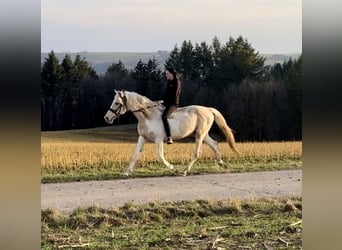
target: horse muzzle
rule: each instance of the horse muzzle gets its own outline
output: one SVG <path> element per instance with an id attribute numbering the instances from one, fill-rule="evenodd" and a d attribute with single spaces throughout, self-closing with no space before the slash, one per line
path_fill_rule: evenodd
<path id="1" fill-rule="evenodd" d="M 104 117 L 105 122 L 109 124 L 112 124 L 114 121 L 116 117 L 117 116 L 113 113 L 109 111 L 108 111 Z"/>

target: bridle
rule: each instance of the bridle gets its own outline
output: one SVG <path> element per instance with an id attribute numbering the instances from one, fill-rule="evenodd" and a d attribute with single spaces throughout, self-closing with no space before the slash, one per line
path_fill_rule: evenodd
<path id="1" fill-rule="evenodd" d="M 111 108 L 108 109 L 118 117 L 116 118 L 119 118 L 121 114 L 120 115 L 121 108 L 125 106 L 126 110 L 132 112 L 132 113 L 139 112 L 143 112 L 143 111 L 151 108 L 156 107 L 160 105 L 159 103 L 155 103 L 154 105 L 143 108 L 142 108 L 135 110 L 128 110 L 126 103 L 127 103 L 127 98 L 125 94 L 125 92 L 122 96 L 120 91 L 118 93 L 120 97 L 123 101 L 123 104 L 120 103 L 118 107 L 115 110 Z"/>
<path id="2" fill-rule="evenodd" d="M 115 115 L 116 115 L 117 118 L 119 118 L 121 114 L 120 113 L 120 112 L 123 106 L 124 107 L 125 105 L 127 111 L 127 104 L 126 106 L 127 98 L 124 93 L 123 97 L 121 94 L 121 92 L 118 92 L 118 93 L 120 97 L 123 101 L 123 104 L 120 103 L 118 107 L 115 110 L 111 108 L 110 107 L 108 111 L 110 111 Z"/>
<path id="3" fill-rule="evenodd" d="M 109 112 L 110 111 L 116 115 L 118 118 L 120 115 L 119 110 L 120 112 L 123 105 L 121 103 L 118 108 L 115 110 L 111 108 L 109 108 Z"/>

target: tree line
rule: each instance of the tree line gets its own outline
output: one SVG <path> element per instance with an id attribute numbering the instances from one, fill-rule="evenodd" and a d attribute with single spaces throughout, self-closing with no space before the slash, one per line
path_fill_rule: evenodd
<path id="1" fill-rule="evenodd" d="M 215 107 L 222 113 L 230 125 L 235 131 L 237 141 L 247 141 L 302 140 L 302 56 L 295 60 L 290 59 L 286 61 L 269 66 L 264 65 L 266 58 L 260 55 L 244 37 L 240 36 L 235 39 L 231 37 L 226 43 L 221 43 L 217 37 L 213 38 L 211 45 L 204 42 L 195 45 L 190 41 L 184 41 L 179 47 L 175 45 L 163 67 L 173 66 L 180 73 L 182 81 L 182 90 L 180 102 L 180 106 L 196 104 Z M 109 66 L 104 75 L 98 75 L 89 63 L 78 55 L 73 61 L 68 53 L 60 63 L 55 54 L 52 50 L 41 66 L 41 127 L 43 131 L 54 130 L 78 129 L 96 127 L 105 125 L 103 118 L 114 97 L 114 89 L 124 89 L 137 92 L 148 97 L 152 100 L 159 100 L 163 93 L 166 83 L 164 72 L 153 57 L 145 63 L 140 60 L 133 70 L 128 70 L 122 62 L 114 62 Z M 119 124 L 134 123 L 137 119 L 131 114 L 127 114 L 115 122 Z"/>

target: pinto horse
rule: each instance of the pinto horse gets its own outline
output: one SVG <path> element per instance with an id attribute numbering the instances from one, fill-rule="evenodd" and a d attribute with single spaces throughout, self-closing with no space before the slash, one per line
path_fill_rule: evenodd
<path id="1" fill-rule="evenodd" d="M 134 169 L 135 164 L 142 149 L 144 144 L 148 141 L 156 143 L 158 159 L 172 171 L 175 167 L 164 158 L 163 143 L 166 138 L 165 132 L 161 117 L 164 108 L 161 102 L 154 102 L 146 97 L 133 92 L 122 90 L 119 91 L 115 90 L 115 95 L 112 103 L 104 118 L 107 123 L 112 124 L 115 119 L 129 111 L 133 113 L 138 120 L 137 129 L 139 135 L 137 145 L 129 165 L 124 175 L 128 176 Z M 182 139 L 191 136 L 195 137 L 196 146 L 193 157 L 184 170 L 183 174 L 185 177 L 199 156 L 203 142 L 211 148 L 215 154 L 216 158 L 216 163 L 220 165 L 224 165 L 218 149 L 218 142 L 211 138 L 208 133 L 214 121 L 225 135 L 228 143 L 231 148 L 235 153 L 239 153 L 235 146 L 235 140 L 232 131 L 227 124 L 223 116 L 218 110 L 214 108 L 196 105 L 192 105 L 179 108 L 169 118 L 170 129 L 173 140 Z"/>

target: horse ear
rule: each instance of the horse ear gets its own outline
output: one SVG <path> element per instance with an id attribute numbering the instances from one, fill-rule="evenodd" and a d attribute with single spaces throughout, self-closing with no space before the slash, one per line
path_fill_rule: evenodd
<path id="1" fill-rule="evenodd" d="M 123 100 L 125 104 L 127 102 L 127 98 L 125 94 L 125 90 L 122 90 Z"/>
<path id="2" fill-rule="evenodd" d="M 118 92 L 115 88 L 114 90 L 115 94 L 118 94 Z"/>

